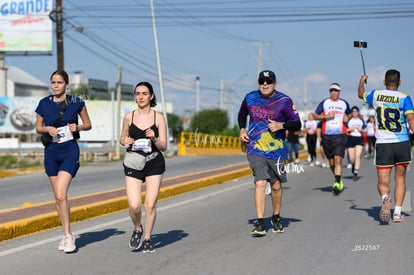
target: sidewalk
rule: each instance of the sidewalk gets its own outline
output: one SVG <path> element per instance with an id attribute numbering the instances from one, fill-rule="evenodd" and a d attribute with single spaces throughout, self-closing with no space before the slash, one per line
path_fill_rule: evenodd
<path id="1" fill-rule="evenodd" d="M 54 200 L 26 207 L 10 210 L 0 212 L 0 242 L 20 236 L 57 227 L 61 225 L 59 218 L 56 212 Z M 175 177 L 164 179 L 162 183 L 159 195 L 159 199 L 163 199 L 180 194 L 198 189 L 225 182 L 233 179 L 240 178 L 251 175 L 251 170 L 246 162 L 194 173 Z M 124 188 L 123 188 L 76 197 L 69 198 L 71 209 L 71 222 L 79 221 L 110 213 L 123 210 L 128 208 L 128 204 Z M 141 197 L 145 198 L 145 191 Z"/>

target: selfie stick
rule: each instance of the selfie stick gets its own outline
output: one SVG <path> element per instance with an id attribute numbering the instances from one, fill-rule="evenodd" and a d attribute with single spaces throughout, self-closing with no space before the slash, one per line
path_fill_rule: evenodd
<path id="1" fill-rule="evenodd" d="M 367 48 L 367 42 L 361 41 L 354 41 L 354 47 L 358 47 L 359 48 L 362 62 L 363 70 L 364 75 L 366 75 L 365 65 L 364 63 L 364 59 L 362 51 L 362 48 Z M 367 83 L 366 79 L 365 82 L 366 83 Z"/>

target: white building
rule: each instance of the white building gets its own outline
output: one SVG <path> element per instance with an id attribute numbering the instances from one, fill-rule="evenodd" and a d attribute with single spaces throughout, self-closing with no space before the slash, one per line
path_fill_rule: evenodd
<path id="1" fill-rule="evenodd" d="M 0 96 L 11 97 L 21 97 L 25 96 L 34 97 L 42 97 L 46 96 L 50 94 L 49 89 L 49 85 L 43 82 L 21 69 L 13 66 L 7 66 L 7 80 L 6 91 L 0 91 Z"/>

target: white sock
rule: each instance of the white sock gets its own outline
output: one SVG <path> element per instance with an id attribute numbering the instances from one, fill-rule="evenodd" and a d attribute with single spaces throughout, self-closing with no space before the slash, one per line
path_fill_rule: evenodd
<path id="1" fill-rule="evenodd" d="M 385 198 L 390 197 L 387 195 L 382 195 L 382 200 L 383 202 Z"/>
<path id="2" fill-rule="evenodd" d="M 403 207 L 399 206 L 395 206 L 394 210 L 394 214 L 402 215 L 401 214 L 401 208 Z"/>

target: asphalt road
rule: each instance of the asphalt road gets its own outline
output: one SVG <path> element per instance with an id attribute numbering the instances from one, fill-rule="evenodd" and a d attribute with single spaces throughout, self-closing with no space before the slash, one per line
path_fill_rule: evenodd
<path id="1" fill-rule="evenodd" d="M 47 177 L 44 172 L 39 172 L 7 178 L 0 178 L 0 210 L 11 209 L 22 206 L 23 203 L 36 203 L 53 200 L 53 194 Z M 125 187 L 122 162 L 116 162 L 92 163 L 80 168 L 77 175 L 72 182 L 69 191 L 69 197 L 82 195 L 121 188 Z M 239 156 L 201 157 L 195 157 L 189 156 L 183 157 L 177 156 L 166 158 L 166 165 L 167 169 L 164 175 L 164 179 L 176 176 L 220 167 L 233 164 L 247 161 L 244 155 Z"/>
<path id="2" fill-rule="evenodd" d="M 331 195 L 330 188 L 333 177 L 328 169 L 304 166 L 289 173 L 289 182 L 284 185 L 282 216 L 286 233 L 275 234 L 270 231 L 263 238 L 251 238 L 250 233 L 255 216 L 252 181 L 250 177 L 200 190 L 164 200 L 159 202 L 157 220 L 152 237 L 156 244 L 154 253 L 131 252 L 127 245 L 132 227 L 127 210 L 102 217 L 73 224 L 72 228 L 77 240 L 78 251 L 72 254 L 64 254 L 56 249 L 63 232 L 60 228 L 0 243 L 0 258 L 1 274 L 365 274 L 412 274 L 414 267 L 412 248 L 414 241 L 414 222 L 409 205 L 405 205 L 405 221 L 400 224 L 381 224 L 378 219 L 380 200 L 376 190 L 376 173 L 371 161 L 364 161 L 361 171 L 361 180 L 352 182 L 349 169 L 344 170 L 345 191 L 338 196 Z M 267 217 L 271 214 L 270 201 L 268 197 Z M 408 180 L 408 190 L 412 190 L 412 181 Z M 267 218 L 266 223 L 270 229 L 270 223 Z"/>

